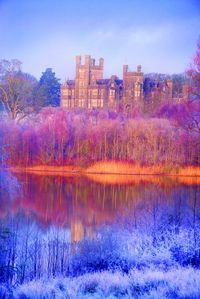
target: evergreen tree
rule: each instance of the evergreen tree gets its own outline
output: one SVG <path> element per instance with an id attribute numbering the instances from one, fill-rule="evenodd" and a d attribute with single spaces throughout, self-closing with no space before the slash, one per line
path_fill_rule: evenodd
<path id="1" fill-rule="evenodd" d="M 61 79 L 56 78 L 55 74 L 52 70 L 51 68 L 47 68 L 42 74 L 42 75 L 39 81 L 37 89 L 35 93 L 36 100 L 36 104 L 43 107 L 46 106 L 51 106 L 55 107 L 60 105 L 60 85 L 59 80 Z"/>

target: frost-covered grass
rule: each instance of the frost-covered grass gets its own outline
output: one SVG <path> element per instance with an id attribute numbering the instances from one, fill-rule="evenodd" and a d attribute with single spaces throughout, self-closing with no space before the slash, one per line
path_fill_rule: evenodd
<path id="1" fill-rule="evenodd" d="M 199 231 L 196 227 L 196 236 L 193 229 L 183 228 L 178 229 L 172 227 L 164 232 L 154 234 L 149 227 L 149 233 L 135 229 L 131 231 L 105 228 L 97 234 L 95 239 L 86 239 L 79 243 L 74 244 L 67 264 L 65 264 L 63 273 L 59 272 L 59 268 L 55 271 L 55 275 L 47 273 L 44 267 L 40 278 L 33 278 L 32 274 L 30 259 L 27 265 L 26 275 L 23 283 L 16 279 L 15 283 L 8 287 L 11 291 L 10 296 L 7 288 L 0 288 L 0 298 L 29 299 L 53 299 L 57 298 L 61 299 L 102 298 L 134 298 L 138 299 L 142 298 L 161 299 L 189 299 L 200 298 L 200 284 Z M 59 242 L 57 238 L 58 247 Z"/>
<path id="2" fill-rule="evenodd" d="M 155 268 L 148 268 L 141 270 L 132 270 L 128 275 L 118 271 L 114 272 L 107 271 L 96 273 L 83 275 L 76 278 L 66 278 L 60 277 L 49 280 L 37 280 L 20 286 L 15 289 L 13 294 L 16 299 L 28 298 L 33 299 L 68 298 L 72 299 L 91 298 L 97 299 L 102 298 L 143 298 L 160 299 L 169 298 L 173 299 L 177 298 L 200 298 L 200 270 L 196 270 L 190 267 L 188 268 L 178 267 L 166 272 Z"/>
<path id="3" fill-rule="evenodd" d="M 144 215 L 140 220 L 140 225 L 136 228 L 132 218 L 127 222 L 122 219 L 120 224 L 115 223 L 112 227 L 106 226 L 100 229 L 95 229 L 92 237 L 86 236 L 82 241 L 70 243 L 70 231 L 65 228 L 52 227 L 47 231 L 42 230 L 35 224 L 24 219 L 15 223 L 12 219 L 7 224 L 9 231 L 5 230 L 5 224 L 1 227 L 0 242 L 0 282 L 2 286 L 0 290 L 0 299 L 13 297 L 17 299 L 84 298 L 160 298 L 174 299 L 179 298 L 183 299 L 200 298 L 200 233 L 199 216 L 193 219 L 185 218 L 181 223 L 172 217 L 166 212 L 157 215 L 157 222 L 153 216 L 152 220 Z M 3 296 L 9 289 L 14 294 Z M 195 209 L 197 216 L 199 210 Z"/>
<path id="4" fill-rule="evenodd" d="M 127 274 L 132 269 L 142 269 L 148 267 L 160 268 L 167 270 L 179 266 L 189 266 L 200 267 L 200 239 L 195 236 L 200 236 L 200 231 L 196 227 L 196 235 L 193 229 L 185 228 L 181 228 L 177 233 L 175 227 L 171 230 L 166 230 L 165 232 L 157 231 L 155 235 L 152 231 L 140 231 L 136 229 L 132 231 L 117 229 L 119 230 L 104 229 L 103 233 L 98 234 L 94 240 L 86 239 L 76 246 L 70 261 L 69 271 L 72 276 L 76 276 L 97 271 L 114 270 L 119 270 Z"/>

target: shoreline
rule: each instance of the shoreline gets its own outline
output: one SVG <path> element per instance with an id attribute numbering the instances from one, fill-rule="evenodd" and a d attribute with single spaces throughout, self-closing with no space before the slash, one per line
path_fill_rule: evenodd
<path id="1" fill-rule="evenodd" d="M 19 173 L 33 173 L 43 175 L 43 174 L 60 175 L 66 174 L 67 175 L 99 175 L 103 175 L 136 176 L 147 176 L 151 175 L 160 176 L 188 177 L 200 177 L 200 167 L 196 167 L 192 166 L 182 167 L 176 169 L 170 168 L 172 169 L 167 169 L 163 166 L 143 166 L 135 165 L 125 162 L 101 161 L 103 162 L 97 162 L 88 167 L 83 167 L 70 165 L 66 166 L 55 166 L 41 165 L 29 167 L 11 167 L 7 168 L 12 172 Z"/>

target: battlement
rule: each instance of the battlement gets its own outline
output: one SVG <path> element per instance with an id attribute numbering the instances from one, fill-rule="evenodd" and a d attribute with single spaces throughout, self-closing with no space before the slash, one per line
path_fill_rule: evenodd
<path id="1" fill-rule="evenodd" d="M 84 64 L 82 64 L 82 60 L 81 56 L 76 56 L 76 66 L 92 67 L 98 69 L 98 68 L 103 69 L 104 63 L 104 59 L 102 58 L 100 58 L 98 63 L 97 65 L 95 59 L 90 56 L 92 55 L 85 55 Z"/>
<path id="2" fill-rule="evenodd" d="M 139 65 L 137 66 L 137 70 L 135 71 L 129 71 L 129 69 L 128 65 L 123 65 L 123 74 L 127 76 L 138 76 L 143 75 L 142 69 L 141 65 Z"/>
<path id="3" fill-rule="evenodd" d="M 154 103 L 158 103 L 166 99 L 171 99 L 172 95 L 173 83 L 171 79 L 164 82 L 159 79 L 158 83 L 154 77 L 154 83 L 144 88 L 144 84 L 145 80 L 141 65 L 137 66 L 135 71 L 129 70 L 129 65 L 123 65 L 123 79 L 121 80 L 116 76 L 112 75 L 110 79 L 104 79 L 103 73 L 104 65 L 104 59 L 100 57 L 97 61 L 90 55 L 86 55 L 84 57 L 76 56 L 76 75 L 74 80 L 68 80 L 61 86 L 61 106 L 71 109 L 76 107 L 92 109 L 95 108 L 111 108 L 116 110 L 123 106 L 124 111 L 131 111 L 135 105 L 144 105 L 148 102 L 153 107 Z M 148 98 L 148 101 L 145 102 L 144 98 Z"/>

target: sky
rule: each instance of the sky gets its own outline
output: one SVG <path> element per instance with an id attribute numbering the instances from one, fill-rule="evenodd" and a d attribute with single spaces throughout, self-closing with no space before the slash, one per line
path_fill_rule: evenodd
<path id="1" fill-rule="evenodd" d="M 43 71 L 49 67 L 53 69 L 61 82 L 65 79 L 73 79 L 75 75 L 75 56 L 89 54 L 98 60 L 101 56 L 105 59 L 104 78 L 109 77 L 114 74 L 122 78 L 122 64 L 128 64 L 131 70 L 135 70 L 139 63 L 145 73 L 157 72 L 170 74 L 184 72 L 195 53 L 196 45 L 200 31 L 200 0 L 69 0 L 0 0 L 0 59 L 18 59 L 23 62 L 23 71 L 30 73 L 39 79 Z"/>

